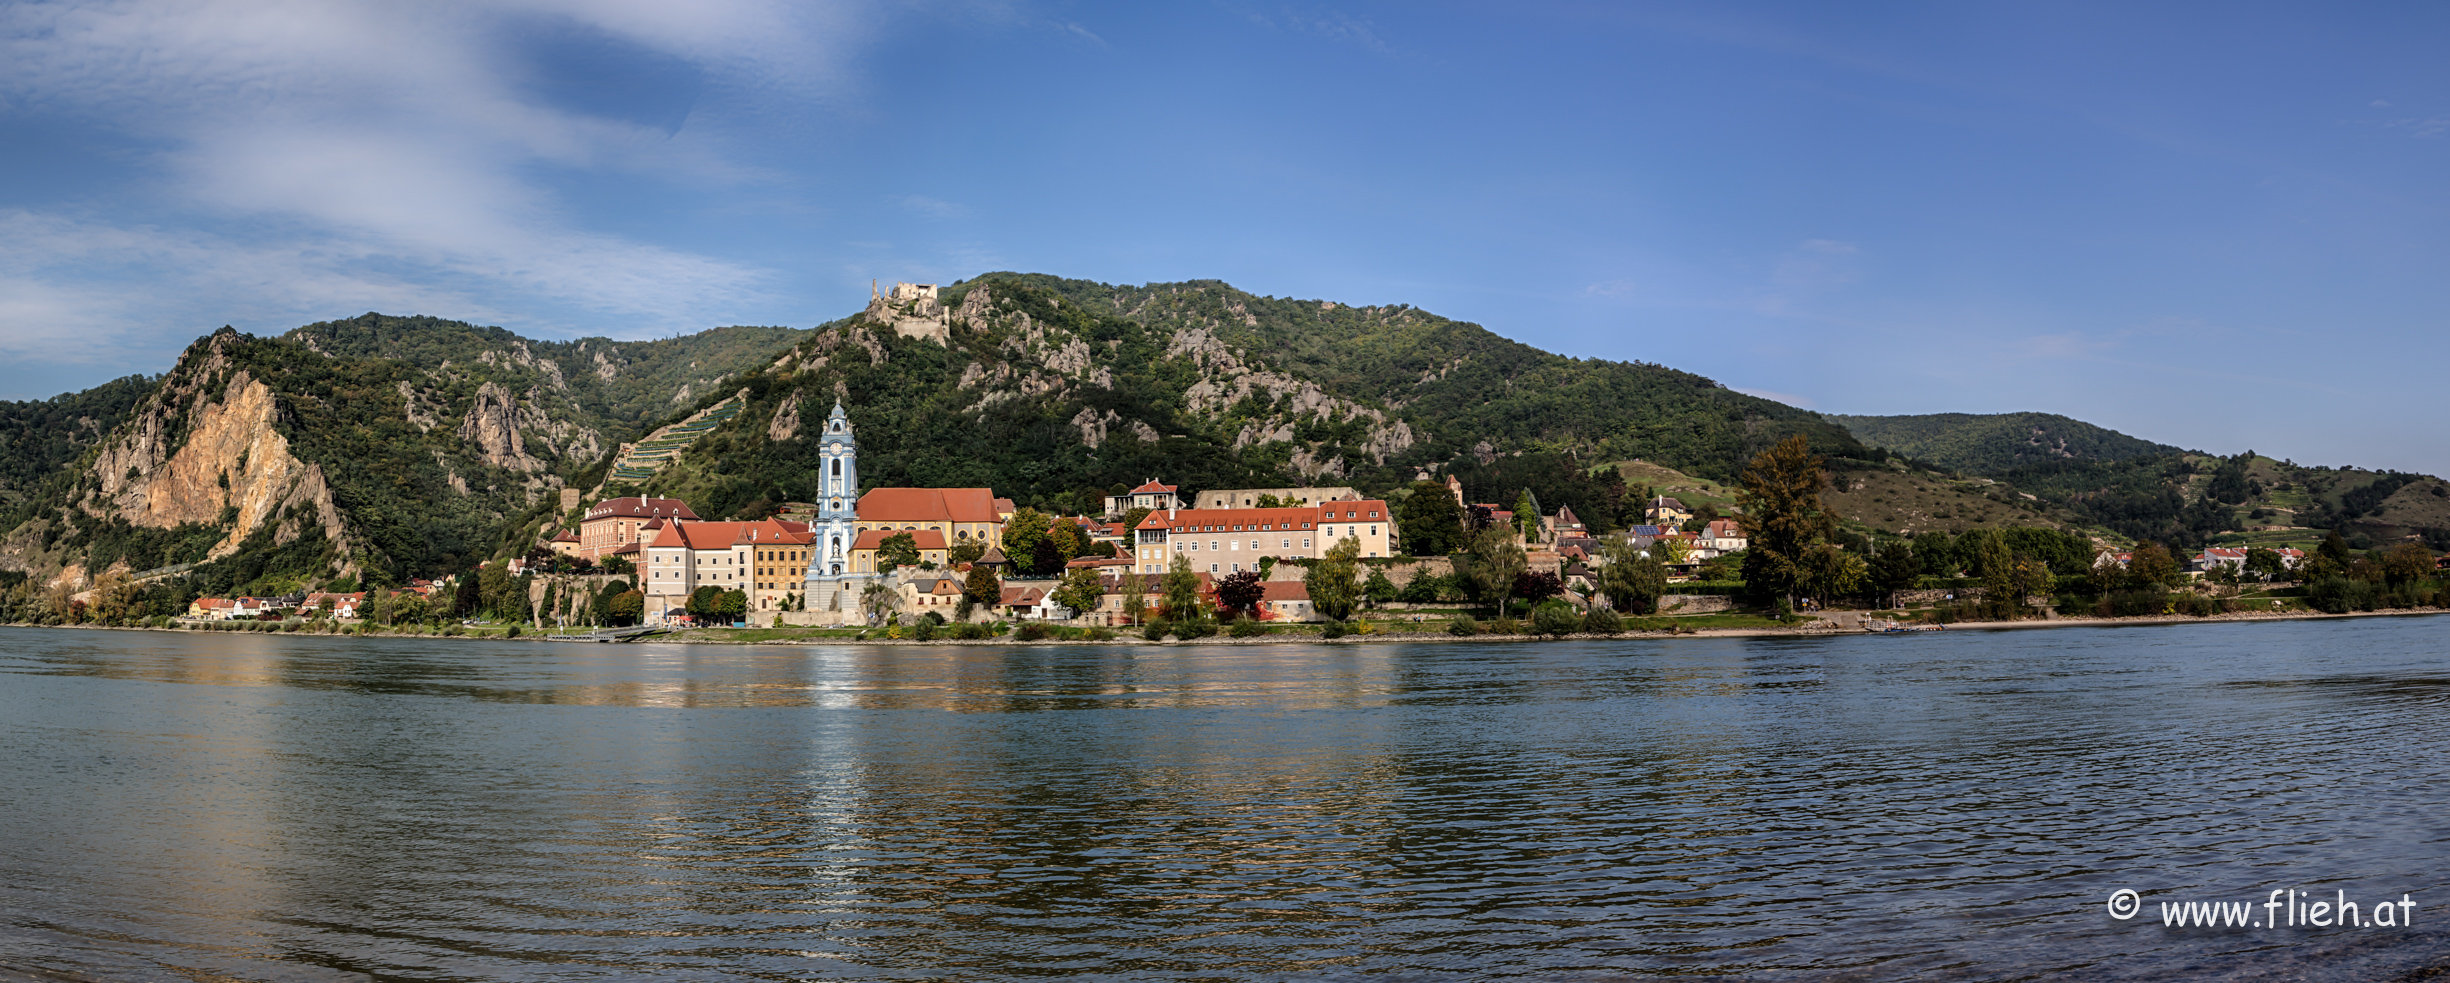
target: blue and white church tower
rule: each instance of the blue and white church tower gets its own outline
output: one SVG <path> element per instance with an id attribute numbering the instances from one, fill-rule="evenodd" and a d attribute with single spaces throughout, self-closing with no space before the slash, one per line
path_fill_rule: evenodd
<path id="1" fill-rule="evenodd" d="M 809 611 L 854 611 L 857 605 L 856 590 L 867 578 L 851 571 L 850 552 L 857 538 L 856 507 L 859 490 L 854 429 L 838 401 L 827 418 L 820 441 L 818 511 L 810 527 L 813 551 L 802 593 Z"/>

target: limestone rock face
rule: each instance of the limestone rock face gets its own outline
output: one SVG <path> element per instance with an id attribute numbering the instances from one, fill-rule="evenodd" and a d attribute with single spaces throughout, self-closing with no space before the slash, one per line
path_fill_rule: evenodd
<path id="1" fill-rule="evenodd" d="M 170 389 L 135 421 L 133 427 L 101 448 L 93 469 L 101 501 L 87 501 L 87 513 L 114 512 L 135 527 L 156 528 L 219 523 L 227 509 L 235 508 L 235 521 L 208 557 L 226 557 L 267 522 L 284 521 L 275 538 L 286 543 L 312 523 L 337 543 L 344 539 L 342 524 L 320 467 L 300 462 L 274 425 L 280 408 L 271 389 L 242 370 L 232 374 L 215 401 L 187 389 Z M 223 366 L 209 361 L 187 379 L 212 378 Z M 173 432 L 181 403 L 187 408 L 184 435 Z"/>
<path id="2" fill-rule="evenodd" d="M 777 409 L 769 425 L 768 435 L 771 440 L 779 442 L 794 439 L 800 427 L 800 394 L 795 389 Z"/>
<path id="3" fill-rule="evenodd" d="M 481 386 L 458 431 L 461 439 L 473 445 L 482 459 L 490 465 L 518 472 L 532 472 L 544 470 L 544 463 L 528 455 L 519 426 L 520 404 L 506 388 L 496 383 L 488 382 Z"/>

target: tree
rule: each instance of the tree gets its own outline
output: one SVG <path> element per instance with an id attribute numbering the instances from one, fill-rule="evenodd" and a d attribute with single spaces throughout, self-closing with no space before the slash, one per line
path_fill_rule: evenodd
<path id="1" fill-rule="evenodd" d="M 1464 577 L 1473 587 L 1476 598 L 1491 605 L 1503 616 L 1515 578 L 1527 568 L 1527 557 L 1510 529 L 1492 528 L 1483 530 L 1472 539 L 1466 553 L 1459 556 Z"/>
<path id="2" fill-rule="evenodd" d="M 1265 592 L 1260 575 L 1254 571 L 1243 571 L 1228 575 L 1217 582 L 1216 591 L 1219 609 L 1227 617 L 1238 615 L 1256 616 L 1259 603 L 1264 599 Z"/>
<path id="3" fill-rule="evenodd" d="M 1168 621 L 1181 622 L 1202 620 L 1199 579 L 1184 555 L 1177 555 L 1161 582 L 1160 589 L 1163 615 Z"/>
<path id="4" fill-rule="evenodd" d="M 1519 495 L 1513 507 L 1515 529 L 1527 541 L 1536 541 L 1538 532 L 1540 518 L 1537 505 L 1529 489 L 1524 489 Z"/>
<path id="5" fill-rule="evenodd" d="M 961 539 L 950 546 L 947 552 L 947 563 L 957 568 L 962 565 L 973 563 L 982 557 L 986 548 L 986 542 L 982 539 Z"/>
<path id="6" fill-rule="evenodd" d="M 1396 599 L 1399 592 L 1382 568 L 1373 566 L 1363 584 L 1361 590 L 1364 597 L 1374 604 L 1382 604 Z"/>
<path id="7" fill-rule="evenodd" d="M 1084 568 L 1067 571 L 1053 593 L 1055 601 L 1075 612 L 1075 617 L 1087 614 L 1098 607 L 1105 593 L 1105 580 L 1093 569 Z"/>
<path id="8" fill-rule="evenodd" d="M 1563 593 L 1562 581 L 1557 573 L 1544 571 L 1526 571 L 1516 575 L 1511 592 L 1513 596 L 1520 597 L 1534 605 Z"/>
<path id="9" fill-rule="evenodd" d="M 1738 499 L 1748 540 L 1743 571 L 1749 589 L 1759 596 L 1795 598 L 1805 574 L 1806 551 L 1826 540 L 1834 531 L 1834 521 L 1822 505 L 1821 493 L 1826 481 L 1822 458 L 1812 453 L 1804 437 L 1797 433 L 1756 456 L 1743 471 Z"/>
<path id="10" fill-rule="evenodd" d="M 1459 549 L 1465 541 L 1465 516 L 1462 508 L 1445 486 L 1436 482 L 1422 481 L 1411 485 L 1410 495 L 1393 507 L 1392 514 L 1401 541 L 1407 551 L 1416 556 L 1447 555 Z"/>
<path id="11" fill-rule="evenodd" d="M 1603 550 L 1603 565 L 1599 571 L 1599 589 L 1616 611 L 1638 615 L 1650 615 L 1657 611 L 1658 602 L 1667 587 L 1667 570 L 1660 561 L 1636 549 L 1628 539 L 1614 539 Z"/>
<path id="12" fill-rule="evenodd" d="M 1534 634 L 1561 637 L 1580 630 L 1583 619 L 1570 603 L 1561 600 L 1535 607 L 1531 619 L 1531 627 Z"/>
<path id="13" fill-rule="evenodd" d="M 1408 603 L 1434 603 L 1439 597 L 1442 579 L 1429 573 L 1427 565 L 1423 564 L 1415 567 L 1412 573 L 1398 595 L 1399 599 Z"/>
<path id="14" fill-rule="evenodd" d="M 627 625 L 636 624 L 643 619 L 643 593 L 635 588 L 613 596 L 607 606 L 608 619 L 617 625 Z"/>
<path id="15" fill-rule="evenodd" d="M 1807 548 L 1803 556 L 1797 587 L 1813 598 L 1824 602 L 1856 593 L 1861 590 L 1868 576 L 1867 566 L 1861 558 L 1832 544 L 1820 543 Z"/>
<path id="16" fill-rule="evenodd" d="M 2275 550 L 2262 547 L 2249 547 L 2242 563 L 2243 572 L 2263 582 L 2269 582 L 2284 579 L 2288 573 L 2285 558 Z"/>
<path id="17" fill-rule="evenodd" d="M 1049 516 L 1032 507 L 1021 507 L 1008 519 L 1003 530 L 1002 547 L 1005 556 L 1011 560 L 1017 570 L 1035 570 L 1041 546 L 1047 545 L 1052 522 Z"/>
<path id="18" fill-rule="evenodd" d="M 1125 511 L 1121 521 L 1127 540 L 1130 534 L 1137 529 L 1139 525 L 1153 510 L 1146 507 L 1135 507 Z"/>
<path id="19" fill-rule="evenodd" d="M 685 611 L 693 617 L 712 618 L 719 614 L 720 597 L 724 591 L 720 588 L 712 585 L 701 585 L 690 594 L 685 603 Z"/>
<path id="20" fill-rule="evenodd" d="M 478 572 L 480 603 L 481 610 L 498 617 L 505 616 L 512 610 L 513 579 L 505 563 L 497 561 L 483 565 Z"/>
<path id="21" fill-rule="evenodd" d="M 1913 545 L 1904 539 L 1884 544 L 1874 554 L 1869 566 L 1869 583 L 1880 594 L 1883 606 L 1895 607 L 1897 593 L 1912 588 L 1918 581 L 1922 573 L 1922 559 L 1917 556 Z"/>
<path id="22" fill-rule="evenodd" d="M 2392 586 L 2403 586 L 2431 576 L 2436 566 L 2431 552 L 2421 545 L 2413 542 L 2404 542 L 2392 547 L 2382 558 L 2381 565 L 2385 581 Z"/>
<path id="23" fill-rule="evenodd" d="M 1049 573 L 1060 568 L 1071 560 L 1088 553 L 1089 539 L 1077 523 L 1067 520 L 1060 520 L 1052 523 L 1049 535 L 1057 559 L 1051 567 L 1041 569 L 1039 573 Z"/>
<path id="24" fill-rule="evenodd" d="M 902 531 L 885 537 L 879 544 L 877 551 L 877 568 L 879 573 L 889 573 L 901 566 L 916 566 L 920 561 L 921 555 L 912 532 Z"/>
<path id="25" fill-rule="evenodd" d="M 1304 583 L 1313 609 L 1337 621 L 1347 619 L 1358 605 L 1360 594 L 1357 568 L 1360 545 L 1357 538 L 1348 536 L 1339 540 L 1304 573 Z"/>
<path id="26" fill-rule="evenodd" d="M 1690 541 L 1674 534 L 1663 534 L 1654 539 L 1651 552 L 1667 565 L 1680 565 L 1688 561 L 1692 551 Z"/>
<path id="27" fill-rule="evenodd" d="M 748 600 L 745 590 L 735 588 L 720 593 L 715 600 L 714 613 L 720 618 L 727 621 L 735 621 L 744 617 L 748 609 Z"/>
<path id="28" fill-rule="evenodd" d="M 974 563 L 964 582 L 963 596 L 972 603 L 993 605 L 1001 600 L 1001 583 L 989 565 Z"/>
<path id="29" fill-rule="evenodd" d="M 1147 586 L 1145 578 L 1137 572 L 1127 572 L 1117 584 L 1117 590 L 1123 595 L 1122 607 L 1127 623 L 1135 626 L 1145 622 Z"/>
<path id="30" fill-rule="evenodd" d="M 2168 549 L 2156 543 L 2146 542 L 2139 545 L 2132 553 L 2127 569 L 2128 579 L 2138 585 L 2168 586 L 2178 577 L 2178 565 Z"/>
<path id="31" fill-rule="evenodd" d="M 483 610 L 483 600 L 478 577 L 462 574 L 457 577 L 451 616 L 459 618 L 474 617 Z"/>

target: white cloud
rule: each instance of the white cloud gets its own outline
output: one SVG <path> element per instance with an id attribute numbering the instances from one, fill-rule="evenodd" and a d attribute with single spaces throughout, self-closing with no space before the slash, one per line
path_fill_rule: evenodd
<path id="1" fill-rule="evenodd" d="M 381 304 L 487 295 L 552 302 L 648 322 L 691 325 L 756 298 L 768 271 L 589 228 L 543 176 L 555 171 L 609 172 L 696 183 L 754 180 L 755 172 L 728 162 L 719 140 L 558 107 L 529 91 L 516 39 L 543 26 L 613 38 L 690 64 L 722 87 L 819 99 L 836 78 L 856 20 L 844 4 L 719 0 L 691 3 L 518 0 L 502 3 L 245 2 L 241 0 L 97 0 L 0 7 L 0 105 L 98 123 L 158 149 L 146 185 L 112 195 L 123 214 L 13 212 L 0 221 L 24 238 L 0 251 L 0 279 L 43 284 L 0 307 L 0 342 L 23 348 L 62 328 L 61 310 L 99 300 L 98 311 L 133 277 L 249 305 L 337 304 L 343 314 Z M 86 260 L 70 266 L 39 250 L 57 247 Z"/>

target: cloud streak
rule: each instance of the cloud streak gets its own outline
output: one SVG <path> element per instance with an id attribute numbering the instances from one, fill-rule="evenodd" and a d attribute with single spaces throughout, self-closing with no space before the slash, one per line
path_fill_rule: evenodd
<path id="1" fill-rule="evenodd" d="M 765 100 L 779 91 L 815 99 L 832 83 L 852 31 L 845 6 L 737 0 L 687 4 L 526 0 L 498 4 L 103 0 L 0 7 L 0 107 L 97 123 L 155 150 L 140 188 L 124 189 L 107 218 L 55 206 L 0 215 L 16 242 L 0 251 L 0 281 L 25 290 L 0 309 L 0 346 L 41 349 L 71 307 L 141 316 L 113 296 L 136 279 L 246 308 L 320 306 L 333 314 L 377 305 L 499 298 L 515 306 L 563 305 L 650 330 L 691 325 L 758 298 L 771 273 L 754 265 L 690 252 L 591 227 L 543 175 L 574 172 L 696 184 L 756 181 L 755 171 L 731 164 L 719 137 L 672 131 L 555 103 L 524 83 L 536 69 L 508 39 L 553 32 L 599 38 L 693 64 L 718 84 Z"/>

